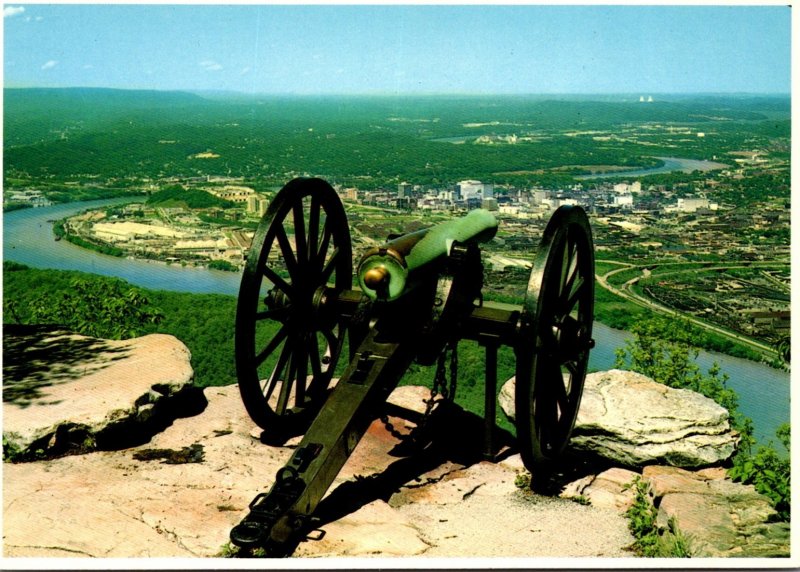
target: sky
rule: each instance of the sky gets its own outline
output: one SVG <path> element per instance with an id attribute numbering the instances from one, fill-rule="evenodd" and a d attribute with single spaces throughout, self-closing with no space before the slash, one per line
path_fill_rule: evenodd
<path id="1" fill-rule="evenodd" d="M 544 5 L 244 5 L 4 4 L 3 74 L 5 87 L 94 87 L 198 91 L 219 90 L 264 94 L 537 94 L 790 93 L 791 10 L 789 6 Z"/>

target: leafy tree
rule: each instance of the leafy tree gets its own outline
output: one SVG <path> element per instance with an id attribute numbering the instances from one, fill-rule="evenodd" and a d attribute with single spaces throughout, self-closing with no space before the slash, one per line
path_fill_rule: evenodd
<path id="1" fill-rule="evenodd" d="M 225 260 L 213 260 L 208 264 L 208 268 L 220 270 L 225 271 L 237 272 L 239 270 L 238 267 L 229 262 Z"/>
<path id="2" fill-rule="evenodd" d="M 151 305 L 149 299 L 139 290 L 117 280 L 100 280 L 88 278 L 76 278 L 71 281 L 68 288 L 50 292 L 46 291 L 38 293 L 28 304 L 27 312 L 23 313 L 18 300 L 5 300 L 5 312 L 17 321 L 38 324 L 56 324 L 81 334 L 89 336 L 112 339 L 125 339 L 141 335 L 149 325 L 159 323 L 163 317 L 162 313 Z"/>

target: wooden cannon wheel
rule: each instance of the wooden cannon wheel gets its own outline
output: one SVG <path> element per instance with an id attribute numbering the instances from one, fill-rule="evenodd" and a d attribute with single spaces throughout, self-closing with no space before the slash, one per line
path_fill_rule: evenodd
<path id="1" fill-rule="evenodd" d="M 340 318 L 320 310 L 320 298 L 352 288 L 352 258 L 350 232 L 342 203 L 333 188 L 322 179 L 296 179 L 289 182 L 272 200 L 255 233 L 241 281 L 236 315 L 235 358 L 240 391 L 245 406 L 253 421 L 262 428 L 276 435 L 304 430 L 325 400 L 330 382 L 343 346 L 346 329 Z"/>
<path id="2" fill-rule="evenodd" d="M 546 227 L 533 266 L 522 311 L 520 335 L 516 348 L 516 379 L 515 402 L 517 437 L 523 462 L 531 472 L 549 465 L 563 450 L 569 439 L 579 408 L 590 350 L 593 345 L 592 334 L 594 292 L 594 260 L 591 230 L 585 213 L 580 207 L 567 207 L 558 208 Z"/>

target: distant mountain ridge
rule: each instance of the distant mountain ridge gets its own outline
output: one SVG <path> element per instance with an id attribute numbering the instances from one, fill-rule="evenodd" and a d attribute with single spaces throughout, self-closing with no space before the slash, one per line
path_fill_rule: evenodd
<path id="1" fill-rule="evenodd" d="M 66 88 L 40 88 L 4 88 L 4 102 L 6 106 L 23 104 L 34 105 L 38 103 L 57 104 L 98 102 L 108 106 L 123 105 L 127 107 L 146 107 L 155 104 L 173 104 L 200 103 L 208 100 L 196 94 L 183 91 L 135 90 L 107 88 L 82 87 Z"/>

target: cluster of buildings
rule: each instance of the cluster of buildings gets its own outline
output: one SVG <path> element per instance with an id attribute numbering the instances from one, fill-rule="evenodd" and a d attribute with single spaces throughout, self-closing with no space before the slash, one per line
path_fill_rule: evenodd
<path id="1" fill-rule="evenodd" d="M 528 219 L 541 219 L 562 205 L 579 205 L 596 214 L 608 214 L 640 212 L 679 213 L 711 214 L 719 209 L 719 205 L 702 196 L 673 198 L 662 189 L 651 187 L 643 189 L 641 182 L 608 184 L 587 188 L 579 183 L 565 189 L 549 190 L 540 188 L 520 189 L 508 186 L 500 186 L 475 180 L 465 180 L 450 186 L 439 188 L 432 188 L 406 183 L 399 183 L 396 191 L 385 189 L 370 191 L 361 191 L 355 188 L 343 188 L 338 191 L 343 200 L 374 206 L 410 211 L 415 210 L 466 211 L 481 207 L 511 218 Z M 654 194 L 659 196 L 658 200 L 653 200 Z"/>
<path id="2" fill-rule="evenodd" d="M 16 204 L 34 207 L 42 207 L 52 205 L 52 202 L 45 197 L 41 191 L 32 189 L 27 189 L 23 190 L 13 190 L 3 194 L 3 200 L 4 206 L 10 204 Z"/>
<path id="3" fill-rule="evenodd" d="M 221 233 L 218 228 L 209 228 L 198 218 L 179 208 L 158 210 L 167 221 L 157 215 L 156 210 L 141 204 L 124 206 L 122 214 L 107 217 L 99 210 L 68 219 L 66 231 L 87 238 L 92 241 L 111 245 L 124 251 L 128 255 L 143 258 L 163 260 L 168 262 L 187 261 L 205 262 L 219 260 L 235 265 L 241 264 L 250 240 L 240 232 L 233 231 Z"/>

